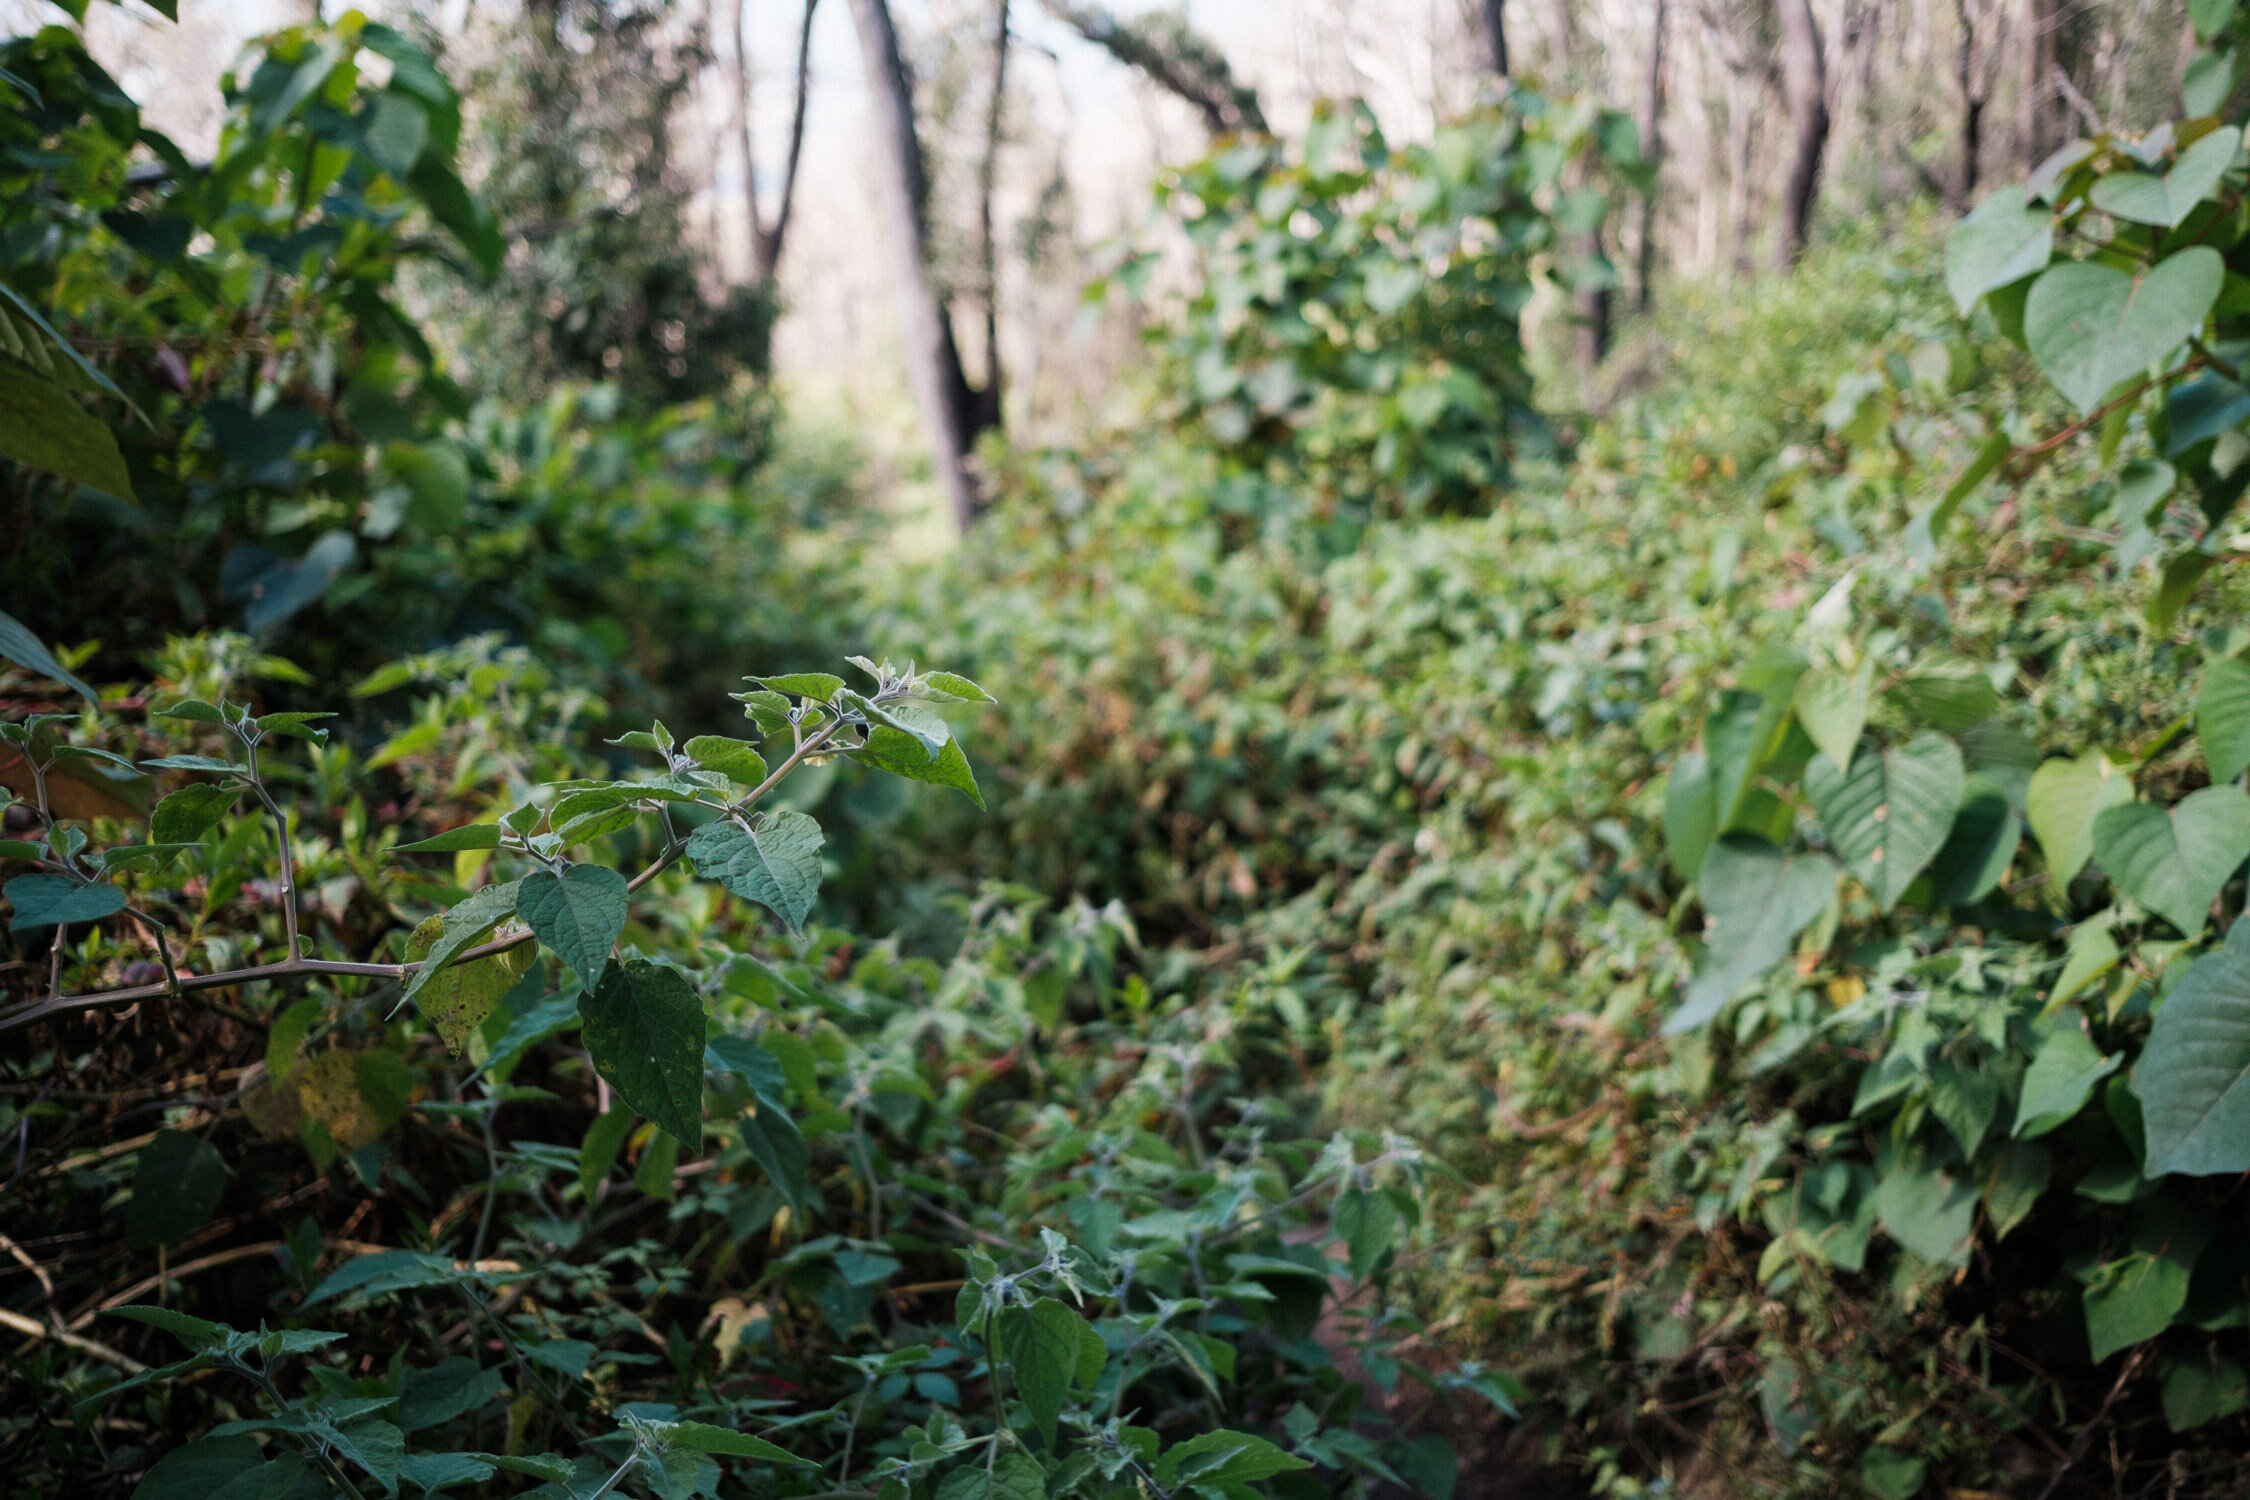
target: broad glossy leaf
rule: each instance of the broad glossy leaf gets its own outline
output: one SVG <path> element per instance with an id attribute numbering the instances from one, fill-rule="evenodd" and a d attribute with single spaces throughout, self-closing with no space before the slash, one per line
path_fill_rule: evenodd
<path id="1" fill-rule="evenodd" d="M 2025 334 L 2030 353 L 2055 385 L 2082 412 L 2092 411 L 2116 384 L 2150 369 L 2200 329 L 2218 295 L 2226 271 L 2218 251 L 2201 245 L 2177 251 L 2141 277 L 2095 261 L 2065 261 L 2049 267 L 2032 285 L 2025 309 Z"/>
<path id="2" fill-rule="evenodd" d="M 794 810 L 757 814 L 747 827 L 735 818 L 716 819 L 695 830 L 686 843 L 686 854 L 705 878 L 715 880 L 732 893 L 767 906 L 792 930 L 800 930 L 817 894 L 822 874 L 821 850 L 825 838 L 817 821 Z"/>
<path id="3" fill-rule="evenodd" d="M 133 1195 L 126 1209 L 127 1240 L 138 1249 L 177 1243 L 209 1221 L 224 1192 L 228 1175 L 224 1160 L 213 1146 L 191 1133 L 164 1129 L 138 1154 L 133 1181 Z"/>
<path id="4" fill-rule="evenodd" d="M 2029 206 L 2022 186 L 2011 184 L 1994 191 L 1955 227 L 1948 239 L 1945 257 L 1945 283 L 1961 315 L 1967 317 L 1985 294 L 2046 268 L 2053 250 L 2053 215 L 2043 207 Z"/>
<path id="5" fill-rule="evenodd" d="M 115 914 L 128 904 L 121 888 L 103 881 L 86 886 L 61 874 L 40 873 L 17 876 L 1 888 L 13 908 L 10 931 L 25 931 L 52 925 L 96 921 Z"/>
<path id="6" fill-rule="evenodd" d="M 518 887 L 517 912 L 541 940 L 578 974 L 586 989 L 597 987 L 629 915 L 630 895 L 626 877 L 604 866 L 582 863 L 569 865 L 560 877 L 544 869 L 523 878 Z"/>
<path id="7" fill-rule="evenodd" d="M 2202 675 L 2195 707 L 2197 736 L 2213 782 L 2232 782 L 2250 767 L 2250 664 L 2236 657 L 2209 662 Z"/>
<path id="8" fill-rule="evenodd" d="M 579 1002 L 585 1044 L 597 1070 L 628 1106 L 690 1148 L 701 1144 L 703 1061 L 707 1022 L 701 1000 L 677 971 L 641 960 L 630 960 L 610 967 L 598 989 L 582 992 Z"/>
<path id="9" fill-rule="evenodd" d="M 1838 854 L 1887 911 L 1943 846 L 1961 801 L 1966 775 L 1959 747 L 1942 735 L 1926 731 L 1904 746 L 1885 749 L 1863 744 L 1846 772 L 1823 755 L 1806 768 L 1805 785 L 1809 800 Z"/>
<path id="10" fill-rule="evenodd" d="M 2093 854 L 2093 826 L 2096 816 L 2106 808 L 2133 800 L 2130 779 L 2098 746 L 2073 759 L 2050 758 L 2033 773 L 2027 795 L 2027 818 L 2058 886 L 2066 886 L 2084 867 Z"/>
<path id="11" fill-rule="evenodd" d="M 2178 228 L 2216 186 L 2239 152 L 2242 134 L 2236 126 L 2221 126 L 2184 149 L 2169 170 L 2161 175 L 2145 172 L 2112 172 L 2096 180 L 2090 192 L 2091 204 L 2116 218 L 2168 228 Z"/>
<path id="12" fill-rule="evenodd" d="M 2097 1084 L 2118 1068 L 2120 1056 L 2102 1054 L 2085 1032 L 2075 1011 L 2063 1010 L 2055 1018 L 2023 1078 L 2012 1136 L 2022 1140 L 2047 1134 L 2075 1117 L 2087 1102 Z"/>
<path id="13" fill-rule="evenodd" d="M 2250 853 L 2250 795 L 2232 786 L 2212 786 L 2193 793 L 2168 809 L 2141 802 L 2124 803 L 2102 810 L 2093 823 L 2094 853 L 2121 891 L 2163 916 L 2190 939 L 2200 934 L 2225 881 Z"/>
<path id="14" fill-rule="evenodd" d="M 1949 1172 L 1925 1165 L 1900 1163 L 1879 1181 L 1875 1197 L 1879 1222 L 1891 1238 L 1926 1261 L 1943 1265 L 1957 1265 L 1966 1260 L 1979 1195 L 1975 1185 Z"/>
<path id="15" fill-rule="evenodd" d="M 1666 1034 L 1677 1034 L 1705 1023 L 1740 992 L 1786 956 L 1798 933 L 1813 921 L 1834 897 L 1838 872 L 1835 862 L 1819 852 L 1785 855 L 1759 841 L 1732 836 L 1713 846 L 1704 858 L 1698 882 L 1699 897 L 1711 923 L 1702 960 L 1680 1008 L 1665 1023 Z"/>
<path id="16" fill-rule="evenodd" d="M 2216 1175 L 2250 1171 L 2250 923 L 2236 919 L 2222 948 L 2200 958 L 2164 1001 L 2132 1074 L 2132 1091 L 2141 1104 L 2147 1175 Z"/>
<path id="17" fill-rule="evenodd" d="M 2101 1267 L 2094 1282 L 2082 1294 L 2091 1354 L 2097 1364 L 2118 1352 L 2163 1333 L 2186 1302 L 2190 1279 L 2189 1271 L 2166 1256 L 2145 1252 L 2137 1252 Z"/>

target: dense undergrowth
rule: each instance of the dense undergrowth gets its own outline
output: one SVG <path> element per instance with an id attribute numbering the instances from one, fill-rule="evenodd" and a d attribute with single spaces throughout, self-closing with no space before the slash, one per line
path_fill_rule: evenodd
<path id="1" fill-rule="evenodd" d="M 567 390 L 541 413 L 447 407 L 431 366 L 395 440 L 340 416 L 264 480 L 232 485 L 209 417 L 135 387 L 160 418 L 126 442 L 145 500 L 212 518 L 166 565 L 212 571 L 227 539 L 405 508 L 405 528 L 355 541 L 365 570 L 249 636 L 203 633 L 183 591 L 104 650 L 28 551 L 12 558 L 62 659 L 10 635 L 10 942 L 0 1112 L 10 1150 L 0 1455 L 20 1492 L 281 1497 L 319 1491 L 908 1497 L 1413 1493 L 2198 1495 L 2240 1492 L 2250 1435 L 2241 1091 L 2210 1076 L 2241 1043 L 2250 685 L 2228 513 L 2246 483 L 2241 348 L 2239 136 L 2207 117 L 2145 142 L 2100 140 L 1951 230 L 1921 210 L 1843 232 L 1786 278 L 1673 292 L 1615 359 L 1611 410 L 1554 424 L 1531 409 L 1516 318 L 1541 282 L 1582 291 L 1610 274 L 1585 244 L 1638 158 L 1619 116 L 1526 94 L 1396 153 L 1348 110 L 1291 151 L 1233 148 L 1167 185 L 1202 277 L 1160 319 L 1144 416 L 1071 449 L 994 453 L 998 505 L 957 559 L 905 570 L 815 547 L 796 608 L 729 620 L 723 594 L 783 577 L 775 469 L 718 441 L 719 409 L 642 413 Z M 528 618 L 379 667 L 387 578 L 473 611 L 496 578 Z M 767 674 L 854 639 L 967 673 Z M 132 248 L 89 218 L 59 242 L 65 269 Z M 14 467 L 23 513 L 95 502 Z M 308 674 L 280 650 L 323 611 L 338 623 Z M 285 398 L 294 376 L 227 357 L 212 372 Z M 340 168 L 363 202 L 388 202 L 379 159 Z M 123 537 L 104 568 L 158 567 L 157 543 Z M 435 492 L 403 442 L 469 476 Z"/>

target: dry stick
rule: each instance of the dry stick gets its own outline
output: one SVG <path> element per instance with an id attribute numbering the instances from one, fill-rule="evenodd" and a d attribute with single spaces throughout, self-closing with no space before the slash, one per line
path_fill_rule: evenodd
<path id="1" fill-rule="evenodd" d="M 67 1331 L 52 1329 L 27 1316 L 0 1308 L 0 1326 L 34 1339 L 50 1339 L 106 1362 L 130 1375 L 144 1373 L 149 1367 L 107 1346 Z"/>
<path id="2" fill-rule="evenodd" d="M 317 975 L 407 980 L 421 967 L 421 960 L 392 964 L 334 961 L 301 957 L 296 951 L 294 895 L 285 908 L 293 956 L 281 961 L 211 974 L 180 976 L 174 981 L 26 1002 L 0 1012 L 0 1035 L 61 1013 L 124 1004 L 171 995 L 301 975 Z M 740 814 L 769 792 L 782 777 L 829 742 L 843 725 L 842 719 L 834 719 L 798 746 L 758 787 L 726 806 L 725 814 Z M 527 929 L 489 940 L 456 956 L 452 963 L 463 964 L 511 950 L 535 936 Z M 678 859 L 686 847 L 682 841 L 670 842 L 649 866 L 628 881 L 628 892 L 637 892 Z M 284 883 L 290 879 L 285 852 Z"/>
<path id="3" fill-rule="evenodd" d="M 2062 1483 L 2066 1474 L 2085 1453 L 2122 1391 L 2144 1363 L 2148 1354 L 2148 1345 L 2135 1350 L 2124 1366 L 2093 1417 L 2080 1431 L 2069 1452 L 2058 1465 L 2045 1489 L 2040 1494 L 2037 1500 L 2049 1500 Z"/>

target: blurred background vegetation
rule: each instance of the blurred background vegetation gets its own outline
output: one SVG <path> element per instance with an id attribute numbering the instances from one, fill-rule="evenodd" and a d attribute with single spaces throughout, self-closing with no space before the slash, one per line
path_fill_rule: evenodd
<path id="1" fill-rule="evenodd" d="M 0 285 L 86 358 L 125 482 L 102 486 L 0 458 L 0 607 L 94 690 L 90 706 L 19 661 L 0 681 L 10 716 L 54 708 L 130 752 L 156 699 L 185 691 L 343 716 L 298 777 L 325 931 L 383 950 L 486 873 L 401 874 L 390 843 L 506 811 L 537 781 L 611 766 L 619 732 L 738 733 L 741 678 L 872 654 L 970 673 L 1000 700 L 966 734 L 987 808 L 837 764 L 809 768 L 790 796 L 827 825 L 826 882 L 810 938 L 672 886 L 628 942 L 687 963 L 756 951 L 822 994 L 823 1078 L 835 1182 L 850 1184 L 874 1070 L 913 1074 L 947 1123 L 883 1135 L 901 1173 L 963 1174 L 958 1221 L 1008 1241 L 1088 1214 L 1039 1192 L 1070 1156 L 995 1146 L 1127 1087 L 1125 1057 L 1182 1057 L 1184 1132 L 1323 1126 L 1409 1136 L 1452 1174 L 1401 1222 L 1363 1314 L 1400 1342 L 1335 1355 L 1383 1433 L 1444 1436 L 1457 1464 L 1323 1462 L 1323 1483 L 1433 1494 L 2219 1495 L 2250 1485 L 2250 1226 L 2229 1178 L 2142 1180 L 2143 1122 L 2122 1070 L 2214 931 L 2179 932 L 2023 837 L 2033 767 L 2090 752 L 2165 803 L 2230 779 L 2192 740 L 2200 675 L 2249 643 L 2227 530 L 2170 490 L 2250 408 L 2188 439 L 2161 402 L 2075 423 L 1999 304 L 1947 296 L 1945 242 L 1971 206 L 2097 137 L 2106 171 L 2178 165 L 2172 119 L 2240 114 L 2232 6 L 2164 0 L 1203 0 L 1181 11 L 1045 0 L 523 0 L 518 4 L 0 4 Z M 710 1320 L 807 1227 L 648 1170 L 608 1188 L 670 1205 L 622 1249 L 557 1240 L 546 1201 L 434 1147 L 441 1125 L 396 1108 L 362 1144 L 242 1116 L 290 994 L 262 987 L 0 1033 L 7 1337 L 0 1463 L 24 1495 L 131 1494 L 170 1440 L 224 1412 L 146 1410 L 90 1448 L 63 1415 L 101 1368 L 66 1342 L 153 1258 L 111 1240 L 147 1130 L 189 1121 L 245 1163 L 201 1255 L 286 1239 L 437 1246 L 455 1188 L 509 1198 L 493 1246 L 582 1265 L 568 1331 L 672 1369 L 610 1371 L 602 1411 L 675 1384 L 749 1406 L 819 1387 L 866 1329 L 815 1311 L 840 1283 L 755 1282 L 797 1351 L 735 1389 Z M 1958 736 L 2011 831 L 1993 880 L 1889 901 L 1832 896 L 1713 1026 L 1663 1031 L 1705 948 L 1670 785 L 1726 704 L 1766 693 L 1788 653 L 1875 663 L 1854 732 Z M 18 1002 L 59 976 L 152 983 L 132 928 L 11 935 L 1 976 Z M 410 1064 L 416 1100 L 455 1098 L 463 1065 L 361 988 L 317 986 L 339 1041 Z M 311 1263 L 266 1255 L 157 1286 L 242 1326 L 294 1316 Z M 2070 996 L 2095 1064 L 2030 1159 L 2008 1126 Z M 271 892 L 227 916 L 205 870 L 175 892 L 198 968 L 274 941 Z M 563 1056 L 543 1130 L 579 1152 L 598 1087 Z M 148 791 L 87 776 L 87 821 L 145 815 Z M 1505 1369 L 1512 1416 L 1422 1389 Z M 1804 790 L 1769 766 L 1780 843 L 1817 823 Z M 1941 499 L 1969 464 L 2062 434 L 1979 489 Z M 2114 919 L 2142 935 L 2090 974 L 2065 969 Z M 1941 677 L 1976 704 L 1936 718 L 1911 686 Z M 2190 599 L 2167 566 L 2185 548 L 2213 569 Z M 861 1203 L 826 1228 L 883 1239 Z"/>

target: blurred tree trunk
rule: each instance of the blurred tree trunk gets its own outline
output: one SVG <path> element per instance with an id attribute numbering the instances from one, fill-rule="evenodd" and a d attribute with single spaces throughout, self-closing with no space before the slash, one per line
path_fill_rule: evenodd
<path id="1" fill-rule="evenodd" d="M 1820 36 L 1809 0 L 1777 0 L 1784 88 L 1792 129 L 1788 165 L 1780 206 L 1781 218 L 1774 244 L 1775 264 L 1784 270 L 1792 266 L 1804 247 L 1817 194 L 1822 158 L 1829 130 L 1826 73 Z"/>
<path id="2" fill-rule="evenodd" d="M 2045 159 L 2055 144 L 2054 124 L 2057 98 L 2053 80 L 2059 63 L 2058 35 L 2062 22 L 2059 0 L 2028 0 L 2027 30 L 2025 43 L 2026 75 L 2021 99 L 2020 150 L 2026 169 Z"/>
<path id="3" fill-rule="evenodd" d="M 1947 197 L 1954 212 L 1965 212 L 1972 206 L 1981 182 L 1985 117 L 1997 71 L 1994 60 L 2001 54 L 2000 42 L 2005 30 L 2005 6 L 1994 7 L 1984 24 L 1980 26 L 1976 0 L 1954 0 L 1959 34 L 1955 76 L 1962 100 L 1959 168 Z"/>
<path id="4" fill-rule="evenodd" d="M 750 106 L 752 82 L 744 20 L 744 0 L 732 0 L 729 31 L 733 39 L 733 114 L 745 173 L 743 193 L 752 275 L 755 282 L 770 286 L 776 279 L 792 211 L 808 108 L 811 28 L 818 0 L 805 0 L 795 66 L 794 98 L 783 175 L 772 221 L 767 221 L 759 204 L 755 180 L 755 158 Z"/>
<path id="5" fill-rule="evenodd" d="M 1489 71 L 1498 79 L 1507 80 L 1510 76 L 1510 61 L 1505 31 L 1504 0 L 1480 0 L 1479 13 Z"/>
<path id="6" fill-rule="evenodd" d="M 1667 0 L 1656 0 L 1646 81 L 1643 143 L 1644 155 L 1652 176 L 1638 206 L 1638 229 L 1635 298 L 1635 310 L 1645 313 L 1650 309 L 1655 258 L 1655 237 L 1658 175 L 1662 171 L 1663 155 L 1662 132 L 1665 97 L 1665 48 L 1669 5 Z"/>
<path id="7" fill-rule="evenodd" d="M 934 472 L 959 529 L 965 533 L 977 514 L 976 488 L 967 467 L 968 452 L 983 426 L 979 421 L 981 402 L 968 383 L 948 315 L 929 274 L 926 167 L 914 116 L 912 87 L 886 0 L 850 0 L 868 77 L 882 165 L 881 195 L 889 227 L 900 301 L 902 343 L 908 378 L 921 411 Z"/>
<path id="8" fill-rule="evenodd" d="M 1003 140 L 1007 68 L 1010 46 L 1010 0 L 996 0 L 995 29 L 983 149 L 978 173 L 980 280 L 984 343 L 984 383 L 977 395 L 979 428 L 1001 426 L 1000 404 L 1003 390 L 998 341 L 997 294 L 997 251 L 993 207 L 999 155 Z"/>

